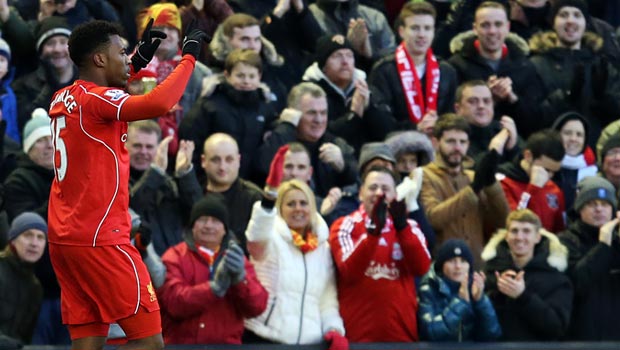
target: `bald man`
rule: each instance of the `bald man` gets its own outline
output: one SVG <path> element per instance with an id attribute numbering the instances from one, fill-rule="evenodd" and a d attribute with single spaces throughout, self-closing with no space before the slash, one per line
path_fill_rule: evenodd
<path id="1" fill-rule="evenodd" d="M 250 182 L 239 178 L 240 155 L 237 143 L 230 135 L 222 133 L 216 133 L 205 139 L 201 161 L 201 165 L 206 174 L 206 191 L 198 188 L 193 191 L 193 203 L 201 199 L 203 192 L 206 197 L 211 193 L 219 193 L 224 196 L 229 213 L 234 213 L 234 219 L 230 223 L 230 227 L 246 252 L 245 230 L 251 214 L 252 205 L 262 197 L 260 188 Z M 199 186 L 197 180 L 195 186 Z"/>

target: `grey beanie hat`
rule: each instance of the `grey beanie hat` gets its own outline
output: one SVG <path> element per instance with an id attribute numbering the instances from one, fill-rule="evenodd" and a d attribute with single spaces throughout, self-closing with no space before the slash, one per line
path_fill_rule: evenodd
<path id="1" fill-rule="evenodd" d="M 48 229 L 47 224 L 43 218 L 39 214 L 32 212 L 25 212 L 15 217 L 11 224 L 8 234 L 9 241 L 13 240 L 26 231 L 30 229 L 37 229 L 43 231 L 47 237 Z"/>
<path id="2" fill-rule="evenodd" d="M 590 201 L 598 199 L 606 201 L 612 205 L 614 212 L 616 211 L 617 205 L 616 191 L 613 185 L 607 180 L 598 176 L 587 176 L 577 184 L 577 195 L 573 207 L 576 212 L 578 212 Z"/>

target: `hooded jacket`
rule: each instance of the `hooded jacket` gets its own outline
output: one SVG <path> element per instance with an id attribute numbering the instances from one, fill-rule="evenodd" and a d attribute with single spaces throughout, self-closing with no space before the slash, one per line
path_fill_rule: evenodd
<path id="1" fill-rule="evenodd" d="M 480 80 L 487 81 L 490 76 L 507 77 L 512 80 L 513 91 L 520 98 L 514 105 L 503 100 L 495 104 L 495 116 L 508 115 L 519 121 L 524 107 L 535 101 L 539 92 L 533 88 L 532 83 L 536 78 L 536 71 L 533 65 L 527 58 L 530 52 L 527 42 L 516 34 L 510 33 L 506 36 L 505 43 L 507 54 L 499 60 L 499 64 L 496 70 L 491 67 L 485 58 L 480 55 L 474 44 L 477 39 L 476 34 L 471 30 L 459 34 L 451 40 L 450 45 L 452 55 L 448 61 L 456 71 L 459 84 L 471 80 Z M 519 125 L 518 132 L 527 131 L 525 127 Z"/>
<path id="2" fill-rule="evenodd" d="M 617 235 L 613 238 L 611 247 L 598 241 L 599 228 L 589 225 L 578 219 L 559 235 L 560 240 L 569 249 L 569 264 L 568 273 L 574 285 L 575 293 L 569 338 L 573 340 L 584 341 L 620 341 L 620 334 L 617 327 L 620 313 L 620 301 L 618 297 L 620 290 L 620 244 Z"/>
<path id="3" fill-rule="evenodd" d="M 508 341 L 556 341 L 562 339 L 568 327 L 572 307 L 573 289 L 569 278 L 564 273 L 568 265 L 568 250 L 555 235 L 540 228 L 541 241 L 535 245 L 533 258 L 521 269 L 514 264 L 506 239 L 507 233 L 506 229 L 500 229 L 491 239 L 484 249 L 481 257 L 486 262 L 485 271 L 487 277 L 485 289 L 495 308 L 503 333 L 502 339 Z M 507 270 L 524 271 L 525 289 L 515 300 L 498 291 L 495 271 L 501 273 Z"/>
<path id="4" fill-rule="evenodd" d="M 266 309 L 268 293 L 258 281 L 252 264 L 245 258 L 245 279 L 239 283 L 230 286 L 223 297 L 216 296 L 212 291 L 209 282 L 213 280 L 217 266 L 222 262 L 222 254 L 218 254 L 212 266 L 198 253 L 191 231 L 186 231 L 185 240 L 171 248 L 163 255 L 162 260 L 166 268 L 166 278 L 164 284 L 157 290 L 162 310 L 162 324 L 164 339 L 167 344 L 241 344 L 241 337 L 244 329 L 243 322 L 245 318 L 256 316 Z M 227 247 L 234 234 L 228 232 L 222 240 L 221 247 Z"/>
<path id="5" fill-rule="evenodd" d="M 545 229 L 555 233 L 562 231 L 565 227 L 564 217 L 565 213 L 565 208 L 564 195 L 559 187 L 550 179 L 545 184 L 542 188 L 531 184 L 529 176 L 520 165 L 521 156 L 516 158 L 513 162 L 502 164 L 498 170 L 497 178 L 500 183 L 511 210 L 527 208 L 531 210 L 539 216 L 543 226 Z"/>
<path id="6" fill-rule="evenodd" d="M 335 270 L 328 241 L 329 229 L 319 214 L 315 213 L 313 230 L 319 240 L 317 248 L 305 254 L 294 244 L 290 228 L 274 208 L 270 212 L 261 206 L 261 202 L 257 201 L 253 206 L 252 215 L 246 234 L 249 249 L 252 253 L 251 245 L 255 243 L 266 245 L 262 259 L 252 254 L 252 259 L 258 278 L 270 294 L 267 309 L 256 318 L 246 319 L 245 326 L 259 336 L 275 342 L 287 344 L 316 344 L 321 342 L 325 333 L 332 329 L 336 330 L 343 335 L 345 331 L 338 305 Z"/>
<path id="7" fill-rule="evenodd" d="M 538 82 L 544 99 L 540 103 L 543 109 L 536 115 L 538 120 L 535 124 L 541 127 L 549 127 L 558 115 L 569 110 L 576 110 L 585 116 L 590 126 L 588 135 L 589 145 L 593 148 L 602 129 L 616 118 L 620 107 L 620 74 L 614 65 L 610 64 L 601 52 L 603 42 L 602 38 L 595 34 L 590 32 L 585 33 L 581 43 L 581 48 L 576 50 L 560 47 L 558 36 L 555 32 L 544 32 L 534 35 L 530 41 L 530 46 L 532 53 L 531 61 L 536 69 Z M 578 73 L 583 66 L 583 74 Z"/>

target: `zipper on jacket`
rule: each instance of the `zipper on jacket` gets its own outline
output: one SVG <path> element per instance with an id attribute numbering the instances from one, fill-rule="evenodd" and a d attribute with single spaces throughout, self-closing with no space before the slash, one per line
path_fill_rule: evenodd
<path id="1" fill-rule="evenodd" d="M 303 322 L 304 306 L 305 298 L 305 294 L 307 286 L 307 266 L 306 261 L 305 254 L 302 253 L 302 257 L 304 264 L 304 285 L 302 294 L 301 307 L 301 308 L 298 337 L 296 343 L 297 344 L 301 343 L 300 342 L 301 335 Z"/>
<path id="2" fill-rule="evenodd" d="M 270 308 L 266 318 L 264 322 L 264 325 L 267 326 L 270 319 L 270 317 L 271 317 L 275 307 L 277 299 L 277 297 L 274 297 L 273 302 Z"/>

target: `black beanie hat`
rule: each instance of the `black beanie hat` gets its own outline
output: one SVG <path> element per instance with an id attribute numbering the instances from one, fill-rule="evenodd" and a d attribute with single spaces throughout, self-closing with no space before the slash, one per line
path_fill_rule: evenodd
<path id="1" fill-rule="evenodd" d="M 460 257 L 464 259 L 469 263 L 470 267 L 470 272 L 473 271 L 473 256 L 471 251 L 467 244 L 464 240 L 460 239 L 449 239 L 444 242 L 438 249 L 435 255 L 434 267 L 437 274 L 443 276 L 443 266 L 445 262 L 451 259 L 456 257 Z"/>
<path id="2" fill-rule="evenodd" d="M 69 25 L 64 17 L 56 16 L 52 16 L 44 19 L 38 24 L 35 31 L 36 33 L 36 48 L 38 53 L 41 54 L 41 49 L 44 43 L 50 38 L 57 35 L 62 35 L 68 37 L 71 35 L 71 31 Z"/>
<path id="3" fill-rule="evenodd" d="M 228 210 L 224 198 L 220 194 L 214 193 L 209 193 L 203 198 L 194 204 L 191 211 L 190 218 L 190 228 L 194 225 L 195 221 L 199 219 L 202 216 L 210 216 L 215 218 L 221 221 L 224 225 L 227 230 L 228 226 Z"/>
<path id="4" fill-rule="evenodd" d="M 589 22 L 590 18 L 589 10 L 587 2 L 583 0 L 556 0 L 551 12 L 552 14 L 551 20 L 554 21 L 555 17 L 562 7 L 574 7 L 579 9 L 582 13 L 586 21 Z"/>
<path id="5" fill-rule="evenodd" d="M 342 35 L 338 34 L 334 35 L 326 35 L 321 37 L 317 40 L 315 49 L 316 53 L 316 61 L 320 69 L 324 69 L 323 68 L 327 60 L 332 53 L 340 49 L 350 49 L 353 51 L 352 47 L 349 41 Z"/>
<path id="6" fill-rule="evenodd" d="M 606 155 L 611 149 L 616 148 L 620 148 L 620 133 L 617 133 L 607 139 L 603 146 L 602 146 L 600 155 L 601 157 L 601 164 Z"/>

